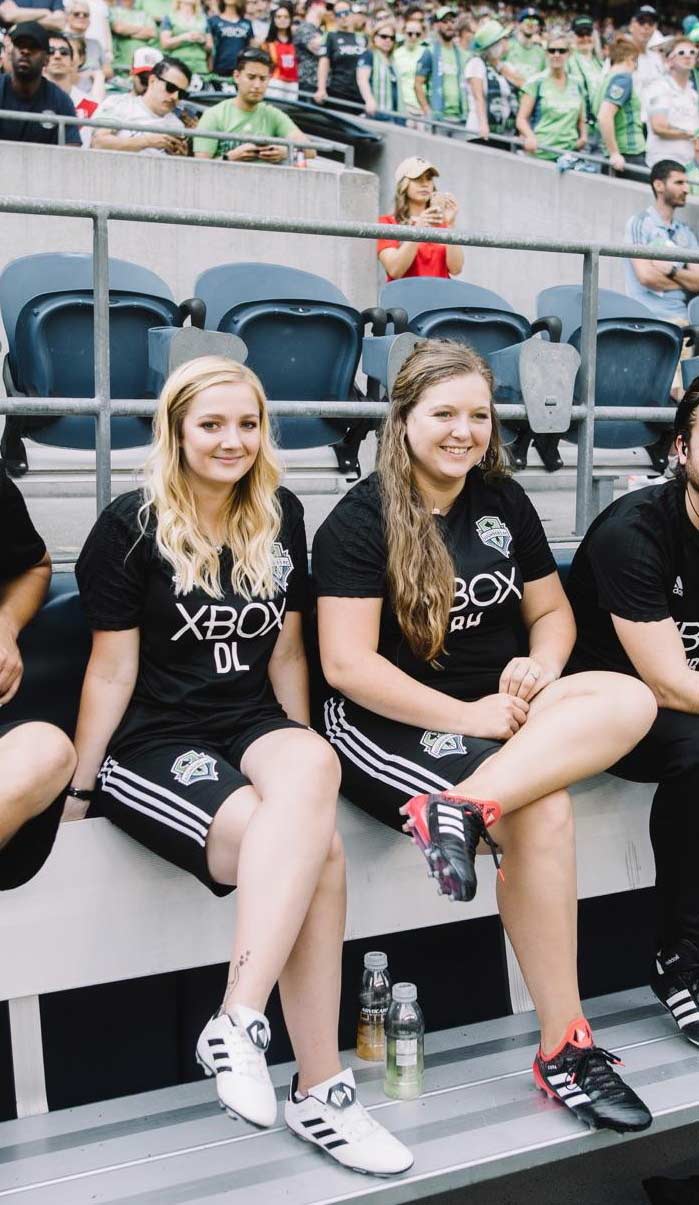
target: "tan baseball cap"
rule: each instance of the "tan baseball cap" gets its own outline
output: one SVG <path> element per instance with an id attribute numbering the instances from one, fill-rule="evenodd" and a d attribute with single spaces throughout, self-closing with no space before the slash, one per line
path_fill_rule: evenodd
<path id="1" fill-rule="evenodd" d="M 439 172 L 437 168 L 424 159 L 418 156 L 415 156 L 404 159 L 396 168 L 394 176 L 396 184 L 406 177 L 413 180 L 418 178 L 427 172 L 435 176 L 439 176 Z"/>

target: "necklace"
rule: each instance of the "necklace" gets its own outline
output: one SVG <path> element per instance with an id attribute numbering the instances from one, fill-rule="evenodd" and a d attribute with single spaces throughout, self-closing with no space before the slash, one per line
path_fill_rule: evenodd
<path id="1" fill-rule="evenodd" d="M 697 519 L 699 519 L 699 512 L 693 502 L 690 494 L 689 487 L 686 487 L 685 495 Z"/>

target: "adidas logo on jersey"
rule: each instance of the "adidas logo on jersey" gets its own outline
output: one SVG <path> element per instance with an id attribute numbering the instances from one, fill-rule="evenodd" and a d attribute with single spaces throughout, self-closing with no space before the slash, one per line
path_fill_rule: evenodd
<path id="1" fill-rule="evenodd" d="M 681 577 L 677 576 L 673 589 L 672 594 L 683 598 L 683 585 Z"/>

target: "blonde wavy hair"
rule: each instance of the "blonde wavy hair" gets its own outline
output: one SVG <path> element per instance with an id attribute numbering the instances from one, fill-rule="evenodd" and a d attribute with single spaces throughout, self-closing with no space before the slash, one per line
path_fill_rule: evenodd
<path id="1" fill-rule="evenodd" d="M 429 387 L 460 376 L 475 373 L 486 379 L 492 398 L 493 378 L 488 364 L 469 346 L 445 340 L 427 340 L 418 344 L 402 366 L 394 384 L 391 403 L 382 427 L 376 465 L 381 494 L 388 555 L 387 566 L 389 589 L 399 625 L 414 655 L 433 664 L 443 651 L 454 594 L 454 564 L 439 529 L 416 484 L 407 434 L 407 417 Z M 492 434 L 481 468 L 489 478 L 505 475 L 509 471 L 502 445 L 499 422 L 491 402 Z"/>
<path id="2" fill-rule="evenodd" d="M 154 419 L 154 439 L 145 467 L 144 502 L 139 511 L 139 524 L 144 535 L 151 517 L 155 519 L 155 538 L 160 555 L 173 567 L 176 594 L 187 594 L 196 586 L 213 598 L 222 599 L 218 552 L 200 528 L 195 495 L 188 477 L 181 439 L 183 424 L 189 406 L 204 389 L 220 385 L 249 385 L 258 406 L 260 423 L 260 448 L 251 469 L 233 485 L 225 508 L 223 540 L 233 553 L 232 588 L 245 598 L 272 598 L 276 593 L 273 572 L 273 543 L 278 538 L 281 522 L 281 510 L 276 491 L 281 479 L 281 469 L 271 432 L 265 396 L 260 380 L 249 368 L 221 356 L 208 356 L 189 361 L 175 370 L 164 385 Z"/>

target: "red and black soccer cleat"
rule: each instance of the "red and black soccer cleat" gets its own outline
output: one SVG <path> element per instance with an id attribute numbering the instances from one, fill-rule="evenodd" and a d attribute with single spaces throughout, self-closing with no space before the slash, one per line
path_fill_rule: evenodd
<path id="1" fill-rule="evenodd" d="M 406 829 L 425 855 L 432 876 L 437 878 L 440 892 L 458 901 L 470 901 L 474 897 L 477 887 L 475 860 L 478 843 L 483 838 L 490 848 L 500 875 L 497 847 L 487 829 L 501 817 L 501 807 L 493 801 L 474 800 L 447 793 L 416 796 L 399 810 L 407 817 Z"/>

